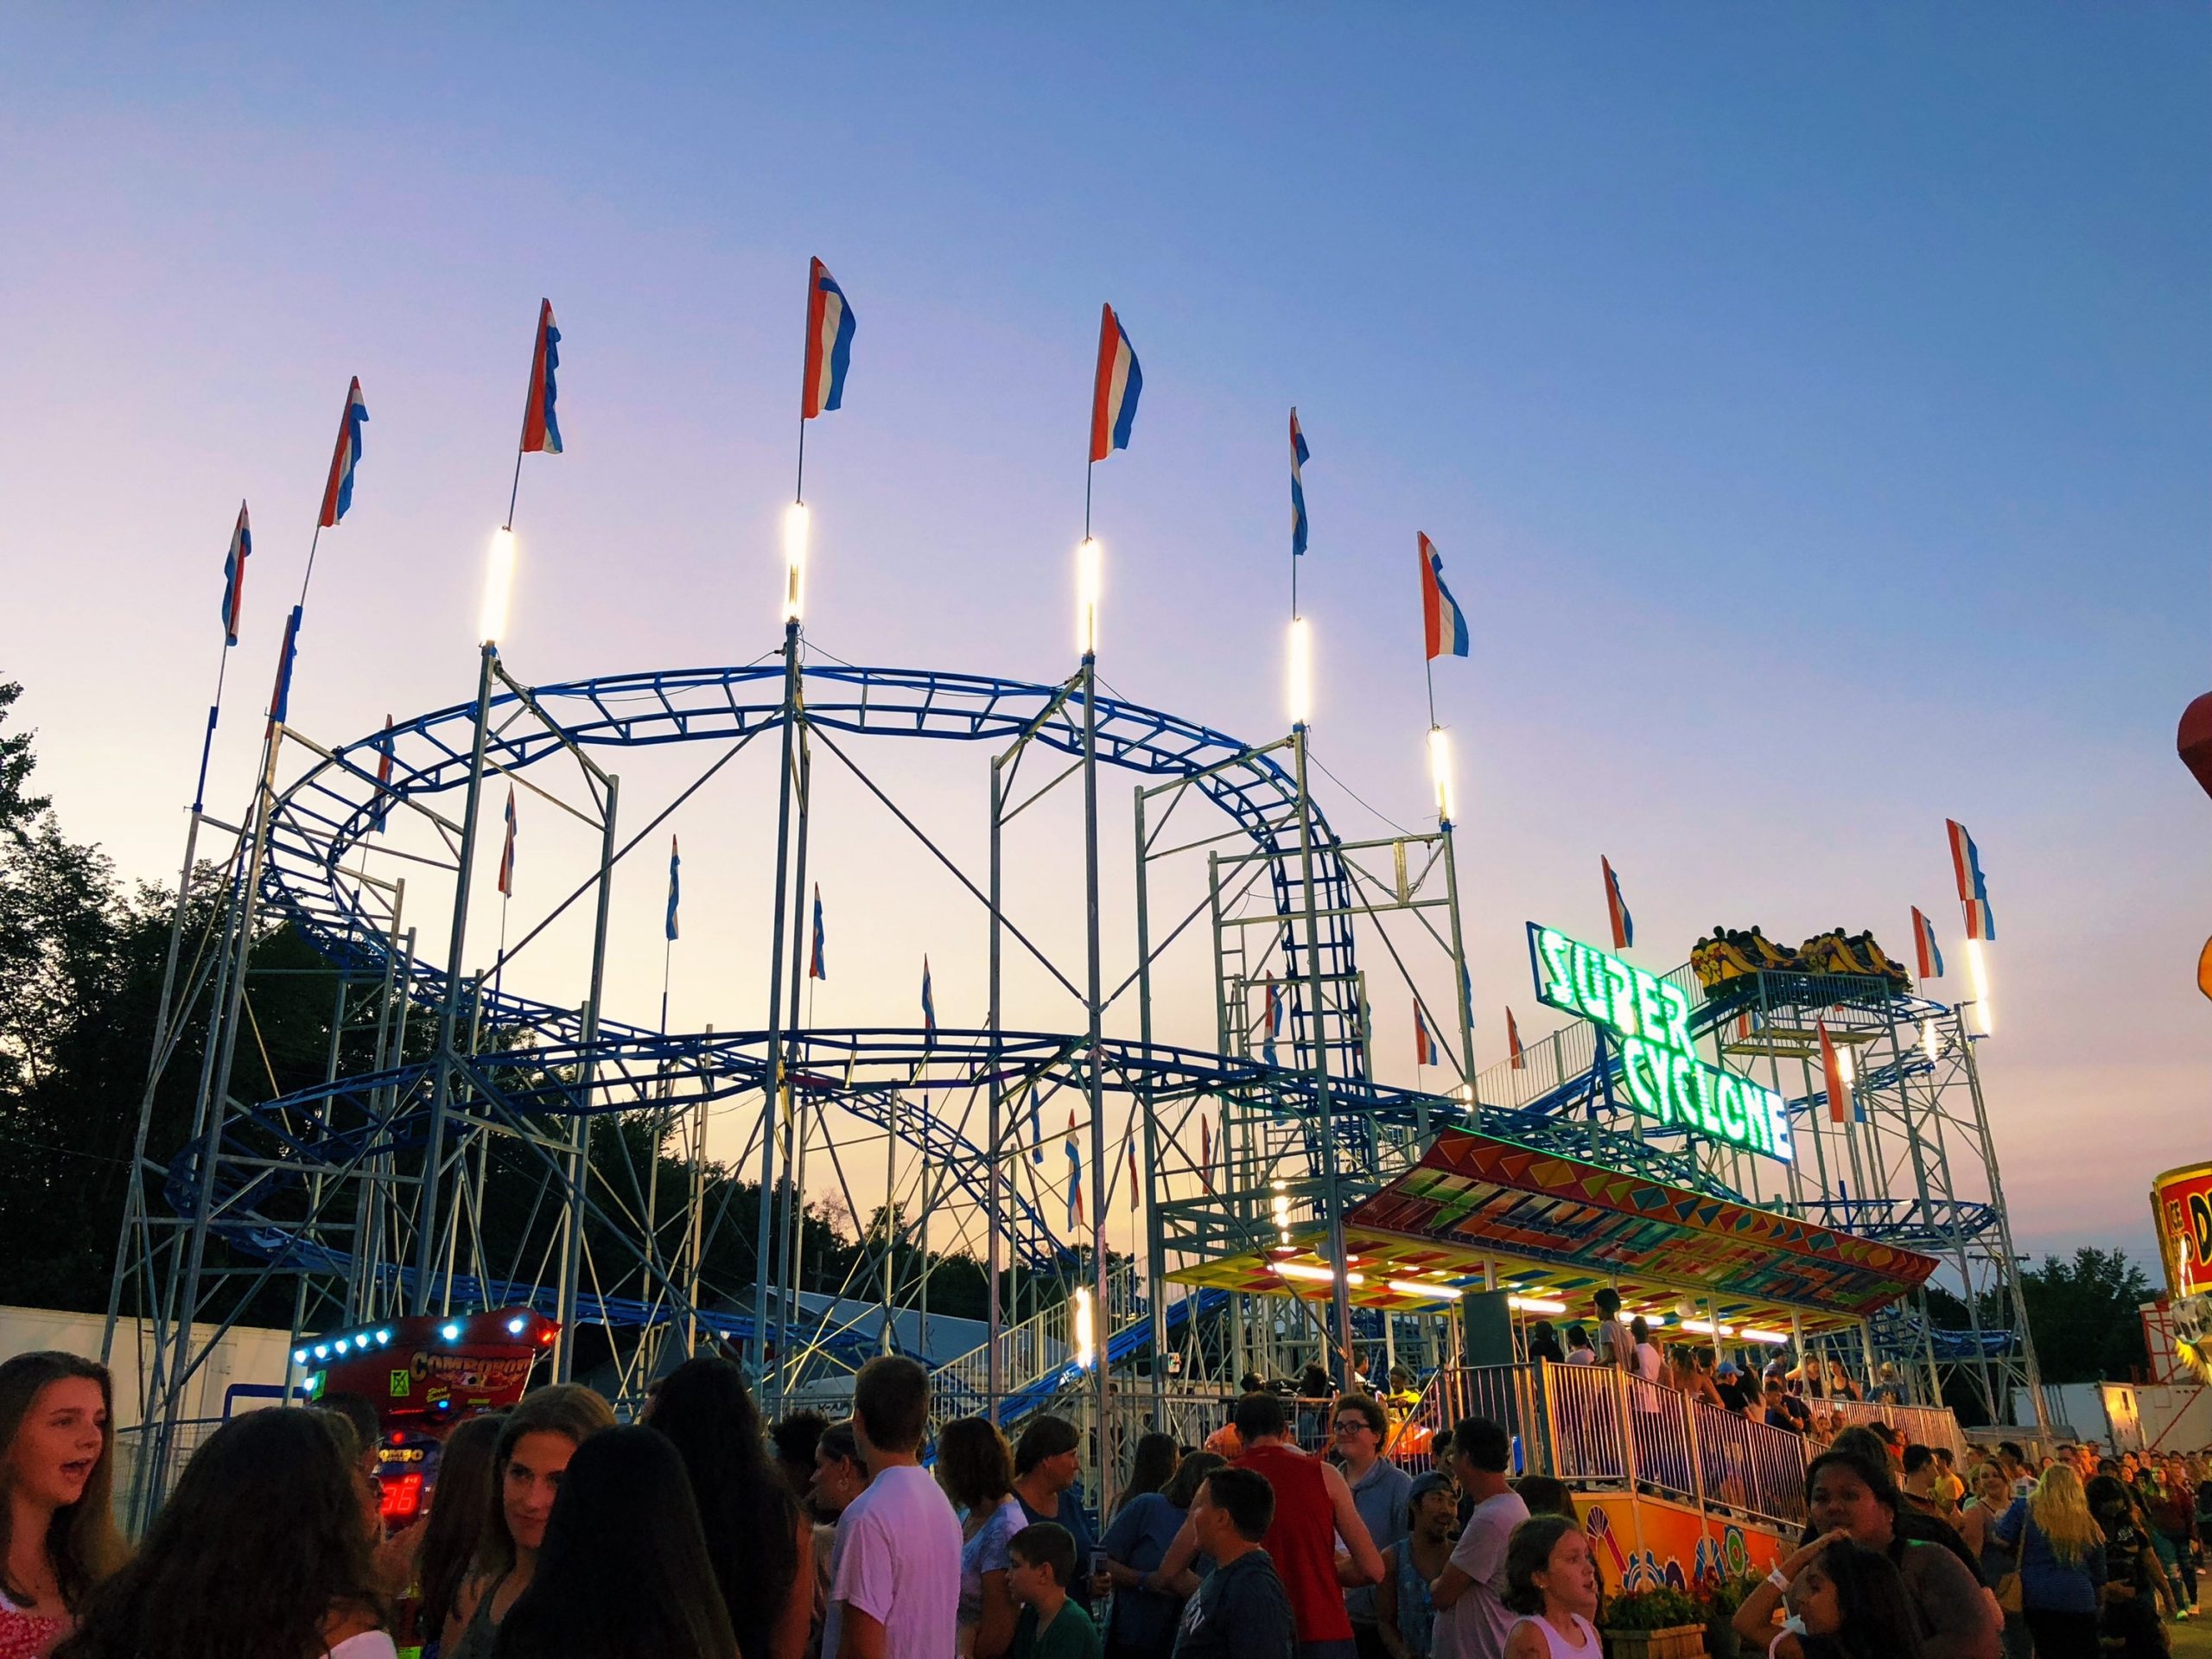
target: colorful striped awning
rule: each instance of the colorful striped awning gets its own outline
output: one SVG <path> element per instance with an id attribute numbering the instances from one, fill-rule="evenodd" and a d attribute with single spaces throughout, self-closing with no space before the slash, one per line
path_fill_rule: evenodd
<path id="1" fill-rule="evenodd" d="M 1347 1212 L 1344 1225 L 1355 1303 L 1412 1311 L 1482 1286 L 1485 1271 L 1526 1301 L 1565 1303 L 1570 1315 L 1586 1316 L 1590 1294 L 1604 1285 L 1618 1287 L 1630 1310 L 1657 1314 L 1693 1303 L 1692 1319 L 1786 1332 L 1793 1316 L 1808 1332 L 1845 1327 L 1917 1288 L 1937 1267 L 1935 1259 L 1897 1246 L 1473 1132 L 1445 1130 L 1415 1166 Z M 1305 1229 L 1277 1249 L 1249 1252 L 1173 1273 L 1175 1280 L 1248 1292 L 1326 1298 L 1332 1289 L 1318 1230 Z"/>

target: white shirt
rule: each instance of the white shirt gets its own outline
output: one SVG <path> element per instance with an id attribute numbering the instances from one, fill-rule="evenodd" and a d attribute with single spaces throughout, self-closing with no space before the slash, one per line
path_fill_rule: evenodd
<path id="1" fill-rule="evenodd" d="M 887 1659 L 955 1659 L 963 1538 L 960 1521 L 936 1481 L 926 1470 L 903 1464 L 883 1470 L 843 1512 L 838 1525 L 822 1651 L 825 1659 L 836 1659 L 846 1605 L 857 1608 L 884 1624 Z"/>
<path id="2" fill-rule="evenodd" d="M 1527 1504 L 1518 1495 L 1508 1490 L 1476 1505 L 1448 1560 L 1473 1580 L 1454 1605 L 1437 1611 L 1433 1629 L 1433 1659 L 1503 1659 L 1507 1635 L 1516 1617 L 1503 1605 L 1506 1544 L 1515 1527 L 1529 1517 Z"/>

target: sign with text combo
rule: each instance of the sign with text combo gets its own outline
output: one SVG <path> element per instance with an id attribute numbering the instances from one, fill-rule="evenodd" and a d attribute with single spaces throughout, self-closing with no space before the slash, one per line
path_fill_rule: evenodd
<path id="1" fill-rule="evenodd" d="M 1619 1053 L 1622 1080 L 1638 1112 L 1666 1124 L 1681 1127 L 1735 1147 L 1787 1161 L 1794 1157 L 1785 1102 L 1779 1094 L 1698 1058 L 1688 1027 L 1690 1000 L 1684 989 L 1618 957 L 1531 921 L 1527 926 L 1537 997 L 1549 1007 L 1589 1020 L 1609 1034 Z"/>

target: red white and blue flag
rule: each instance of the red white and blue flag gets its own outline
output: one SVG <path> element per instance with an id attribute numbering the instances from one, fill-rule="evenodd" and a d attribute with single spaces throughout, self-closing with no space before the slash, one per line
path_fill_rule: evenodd
<path id="1" fill-rule="evenodd" d="M 1508 1005 L 1505 1011 L 1510 1069 L 1526 1069 L 1525 1057 L 1512 1011 Z"/>
<path id="2" fill-rule="evenodd" d="M 1129 1180 L 1128 1197 L 1128 1209 L 1133 1215 L 1139 1210 L 1138 1176 L 1136 1153 L 1134 1138 L 1128 1142 L 1127 1158 Z"/>
<path id="3" fill-rule="evenodd" d="M 1618 880 L 1607 858 L 1601 855 L 1601 869 L 1605 885 L 1613 946 L 1616 950 L 1624 950 L 1632 947 L 1634 941 L 1633 918 L 1625 902 Z"/>
<path id="4" fill-rule="evenodd" d="M 1200 1172 L 1205 1191 L 1211 1195 L 1214 1191 L 1213 1171 L 1213 1153 L 1210 1119 L 1201 1115 L 1201 1135 L 1202 1149 L 1200 1165 Z"/>
<path id="5" fill-rule="evenodd" d="M 335 527 L 351 505 L 355 471 L 363 452 L 362 427 L 369 418 L 358 376 L 352 379 L 319 517 L 318 527 Z"/>
<path id="6" fill-rule="evenodd" d="M 1294 556 L 1306 554 L 1308 543 L 1308 521 L 1302 486 L 1302 466 L 1311 456 L 1302 432 L 1295 406 L 1290 410 L 1289 431 L 1291 452 L 1292 550 Z"/>
<path id="7" fill-rule="evenodd" d="M 1979 861 L 1978 850 L 1965 828 L 1955 820 L 1946 820 L 1960 899 L 1964 911 L 1967 938 L 1993 943 L 1995 937 L 1984 875 Z"/>
<path id="8" fill-rule="evenodd" d="M 1112 450 L 1127 448 L 1143 380 L 1135 351 L 1110 303 L 1103 306 L 1094 393 L 1090 459 L 1093 462 L 1106 459 Z"/>
<path id="9" fill-rule="evenodd" d="M 561 454 L 563 447 L 556 416 L 557 348 L 561 337 L 549 299 L 542 299 L 520 445 L 521 453 Z"/>
<path id="10" fill-rule="evenodd" d="M 839 286 L 818 257 L 810 260 L 802 416 L 806 420 L 841 407 L 842 390 L 849 364 L 850 348 L 855 328 L 855 316 Z"/>
<path id="11" fill-rule="evenodd" d="M 1945 969 L 1932 923 L 1916 906 L 1911 912 L 1917 960 L 1917 976 L 1923 980 L 1944 976 Z"/>
<path id="12" fill-rule="evenodd" d="M 1427 534 L 1417 532 L 1422 595 L 1427 657 L 1431 660 L 1446 654 L 1461 657 L 1469 656 L 1470 637 L 1464 614 L 1444 582 L 1440 558 Z"/>
<path id="13" fill-rule="evenodd" d="M 814 887 L 809 978 L 826 981 L 826 940 L 823 908 L 818 882 Z"/>
<path id="14" fill-rule="evenodd" d="M 1281 1020 L 1281 1003 L 1274 976 L 1270 969 L 1266 976 L 1262 1052 L 1265 1062 L 1271 1065 L 1278 1064 L 1275 1039 L 1280 1033 Z"/>
<path id="15" fill-rule="evenodd" d="M 924 1022 L 924 1046 L 925 1050 L 934 1049 L 937 1034 L 937 1020 L 929 961 L 925 954 L 921 988 L 921 1006 Z"/>
<path id="16" fill-rule="evenodd" d="M 1068 1194 L 1068 1227 L 1071 1233 L 1078 1229 L 1082 1210 L 1083 1170 L 1081 1154 L 1077 1145 L 1076 1117 L 1071 1109 L 1064 1147 L 1070 1167 Z"/>
<path id="17" fill-rule="evenodd" d="M 516 802 L 512 784 L 509 787 L 505 811 L 505 834 L 497 880 L 497 890 L 504 896 L 512 897 L 516 850 L 517 826 Z"/>
<path id="18" fill-rule="evenodd" d="M 665 938 L 672 944 L 679 938 L 680 881 L 680 856 L 678 837 L 672 833 L 669 868 L 669 880 L 664 925 Z"/>
<path id="19" fill-rule="evenodd" d="M 382 734 L 374 743 L 379 756 L 377 772 L 378 791 L 372 822 L 372 831 L 383 833 L 387 826 L 390 797 L 389 786 L 394 762 L 393 719 L 388 713 Z"/>
<path id="20" fill-rule="evenodd" d="M 271 728 L 288 721 L 289 696 L 296 658 L 297 639 L 302 619 L 302 607 L 296 604 L 288 618 L 280 653 L 280 659 L 269 712 Z"/>
<path id="21" fill-rule="evenodd" d="M 1436 1042 L 1429 1031 L 1417 996 L 1414 1003 L 1414 1022 L 1417 1068 L 1439 1065 Z"/>
<path id="22" fill-rule="evenodd" d="M 238 643 L 246 561 L 251 552 L 251 538 L 247 505 L 243 500 L 224 563 L 225 587 L 222 610 L 226 649 Z"/>

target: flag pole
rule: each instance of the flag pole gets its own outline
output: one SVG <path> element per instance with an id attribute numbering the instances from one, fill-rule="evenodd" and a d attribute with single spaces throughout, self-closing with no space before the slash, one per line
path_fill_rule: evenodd
<path id="1" fill-rule="evenodd" d="M 319 543 L 321 524 L 318 521 L 311 537 L 310 550 L 304 571 L 297 604 L 302 609 L 308 596 Z"/>
<path id="2" fill-rule="evenodd" d="M 213 738 L 216 730 L 226 675 L 229 648 L 226 643 L 219 659 L 218 682 L 208 715 L 191 810 L 195 817 L 203 813 L 206 783 L 211 759 Z"/>

